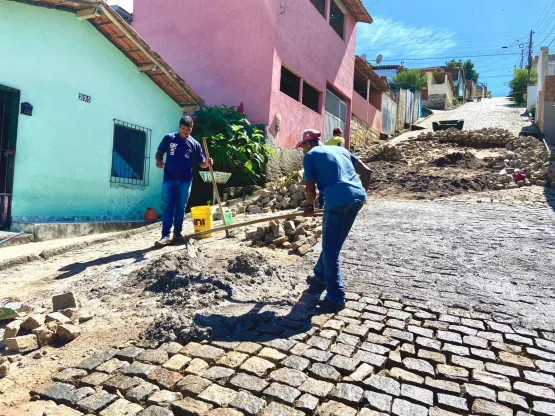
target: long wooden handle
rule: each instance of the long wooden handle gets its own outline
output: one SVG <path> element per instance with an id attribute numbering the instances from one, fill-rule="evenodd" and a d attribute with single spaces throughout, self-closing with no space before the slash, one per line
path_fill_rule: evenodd
<path id="1" fill-rule="evenodd" d="M 219 193 L 215 179 L 213 168 L 210 164 L 209 169 L 211 176 L 214 189 L 219 207 L 222 220 L 223 220 L 224 228 L 226 232 L 226 237 L 229 237 L 229 232 L 226 224 L 225 219 L 223 208 L 220 198 Z M 205 154 L 207 159 L 211 158 L 210 157 L 207 144 L 206 137 L 203 138 L 203 143 Z"/>

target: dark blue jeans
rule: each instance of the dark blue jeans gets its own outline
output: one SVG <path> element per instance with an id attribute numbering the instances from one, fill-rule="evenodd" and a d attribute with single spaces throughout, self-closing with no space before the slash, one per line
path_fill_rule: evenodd
<path id="1" fill-rule="evenodd" d="M 185 210 L 191 191 L 191 181 L 178 181 L 164 180 L 162 188 L 163 215 L 162 232 L 162 237 L 169 237 L 171 228 L 173 222 L 174 230 L 174 234 L 180 234 L 182 231 Z"/>
<path id="2" fill-rule="evenodd" d="M 332 302 L 341 303 L 345 302 L 345 291 L 341 273 L 339 258 L 340 251 L 361 208 L 364 202 L 355 202 L 325 211 L 323 215 L 322 251 L 314 269 L 314 273 L 317 279 L 326 283 L 327 289 L 326 299 Z"/>

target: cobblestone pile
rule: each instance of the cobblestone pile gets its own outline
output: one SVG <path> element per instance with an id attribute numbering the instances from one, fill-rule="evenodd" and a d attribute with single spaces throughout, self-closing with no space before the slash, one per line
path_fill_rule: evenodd
<path id="1" fill-rule="evenodd" d="M 513 135 L 507 130 L 496 128 L 484 128 L 479 130 L 463 131 L 452 128 L 447 130 L 423 133 L 415 139 L 421 141 L 434 140 L 440 143 L 447 143 L 456 144 L 460 146 L 478 148 L 505 147 Z"/>
<path id="2" fill-rule="evenodd" d="M 306 415 L 377 416 L 447 416 L 459 414 L 514 416 L 555 414 L 555 333 L 527 329 L 492 320 L 489 315 L 458 309 L 429 308 L 419 303 L 370 298 L 350 293 L 347 308 L 336 314 L 293 313 L 274 322 L 263 322 L 236 338 L 189 344 L 145 342 L 105 351 L 86 359 L 73 368 L 66 368 L 55 375 L 52 383 L 32 392 L 34 399 L 54 400 L 58 406 L 45 412 L 46 416 L 95 414 L 100 416 L 123 415 L 231 415 L 302 416 Z"/>
<path id="3" fill-rule="evenodd" d="M 270 222 L 268 226 L 262 226 L 246 230 L 245 234 L 247 239 L 251 240 L 255 246 L 261 246 L 265 245 L 272 249 L 281 248 L 298 254 L 303 256 L 310 251 L 313 246 L 315 246 L 322 236 L 322 219 L 316 217 L 309 219 L 300 217 L 293 220 L 278 220 Z"/>

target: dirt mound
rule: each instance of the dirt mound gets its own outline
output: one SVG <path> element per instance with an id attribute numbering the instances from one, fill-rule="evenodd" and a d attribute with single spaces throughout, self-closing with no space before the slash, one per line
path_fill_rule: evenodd
<path id="1" fill-rule="evenodd" d="M 438 167 L 451 167 L 455 166 L 460 168 L 473 169 L 479 169 L 487 167 L 487 163 L 477 158 L 474 154 L 467 152 L 456 152 L 452 153 L 449 153 L 436 159 L 431 164 Z"/>
<path id="2" fill-rule="evenodd" d="M 202 328 L 192 323 L 190 318 L 174 313 L 170 313 L 161 316 L 151 323 L 147 329 L 140 334 L 141 339 L 156 340 L 161 342 L 178 341 L 186 343 L 193 339 L 200 340 L 210 339 L 212 335 L 212 330 L 208 327 Z"/>
<path id="3" fill-rule="evenodd" d="M 448 143 L 466 147 L 477 148 L 486 148 L 505 147 L 509 142 L 513 136 L 509 131 L 503 129 L 493 128 L 485 128 L 480 130 L 466 131 L 462 131 L 452 128 L 447 130 L 423 133 L 416 137 L 416 141 L 436 141 L 440 143 Z"/>
<path id="4" fill-rule="evenodd" d="M 253 254 L 242 254 L 238 256 L 233 260 L 230 260 L 227 269 L 230 273 L 240 273 L 248 275 L 253 275 L 260 272 L 268 266 L 266 258 L 258 253 Z"/>

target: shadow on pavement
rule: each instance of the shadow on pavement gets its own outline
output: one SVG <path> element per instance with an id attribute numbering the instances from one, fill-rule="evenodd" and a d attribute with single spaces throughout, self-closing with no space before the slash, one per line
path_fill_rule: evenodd
<path id="1" fill-rule="evenodd" d="M 145 256 L 148 252 L 156 250 L 156 248 L 152 247 L 150 248 L 117 254 L 116 254 L 81 263 L 77 262 L 63 267 L 57 270 L 64 273 L 56 277 L 56 279 L 65 279 L 81 273 L 90 267 L 103 265 L 118 261 L 129 259 L 135 259 L 135 262 L 139 262 L 145 260 Z"/>
<path id="2" fill-rule="evenodd" d="M 544 195 L 547 203 L 555 213 L 555 188 L 551 188 L 545 187 L 544 190 Z M 555 183 L 555 180 L 554 182 L 551 183 Z"/>

